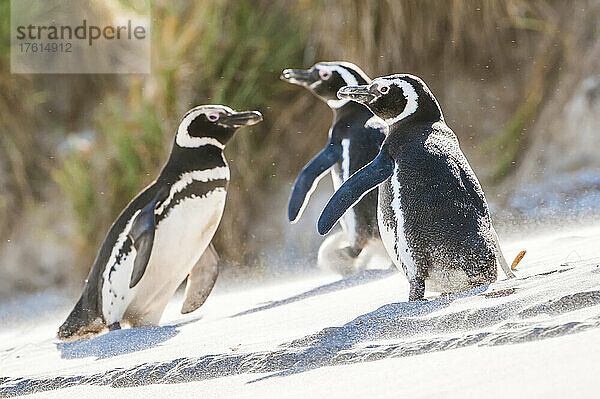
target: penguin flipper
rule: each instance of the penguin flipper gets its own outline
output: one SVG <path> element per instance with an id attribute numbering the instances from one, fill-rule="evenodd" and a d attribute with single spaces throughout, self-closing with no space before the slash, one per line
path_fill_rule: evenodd
<path id="1" fill-rule="evenodd" d="M 156 222 L 155 219 L 155 209 L 158 203 L 165 198 L 168 193 L 167 187 L 162 187 L 158 192 L 150 204 L 140 211 L 134 220 L 128 234 L 132 241 L 133 246 L 136 250 L 136 255 L 130 281 L 129 288 L 135 287 L 139 282 L 145 271 L 151 255 L 155 233 Z"/>
<path id="2" fill-rule="evenodd" d="M 305 166 L 299 175 L 294 185 L 290 198 L 288 208 L 288 217 L 290 222 L 294 223 L 300 218 L 307 203 L 318 182 L 325 174 L 342 156 L 342 148 L 341 143 L 336 140 L 332 137 L 327 146 L 314 158 Z"/>
<path id="3" fill-rule="evenodd" d="M 218 265 L 219 257 L 214 247 L 211 243 L 200 258 L 190 273 L 189 272 L 185 293 L 185 299 L 181 311 L 183 315 L 194 311 L 202 305 L 210 294 L 218 276 L 219 269 Z"/>
<path id="4" fill-rule="evenodd" d="M 332 196 L 322 212 L 318 222 L 318 230 L 321 235 L 327 234 L 344 214 L 347 210 L 353 206 L 365 195 L 392 175 L 395 166 L 395 162 L 388 153 L 384 146 L 375 159 L 351 176 Z"/>

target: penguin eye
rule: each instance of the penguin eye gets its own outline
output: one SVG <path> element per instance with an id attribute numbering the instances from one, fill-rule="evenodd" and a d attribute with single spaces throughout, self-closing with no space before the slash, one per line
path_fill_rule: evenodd
<path id="1" fill-rule="evenodd" d="M 328 80 L 331 76 L 332 75 L 331 71 L 323 69 L 322 69 L 320 70 L 319 71 L 319 75 L 322 80 Z"/>
<path id="2" fill-rule="evenodd" d="M 378 89 L 380 93 L 384 94 L 388 92 L 389 90 L 389 86 L 383 86 Z"/>
<path id="3" fill-rule="evenodd" d="M 220 115 L 219 113 L 211 113 L 207 115 L 207 119 L 211 122 L 215 122 L 219 119 Z"/>

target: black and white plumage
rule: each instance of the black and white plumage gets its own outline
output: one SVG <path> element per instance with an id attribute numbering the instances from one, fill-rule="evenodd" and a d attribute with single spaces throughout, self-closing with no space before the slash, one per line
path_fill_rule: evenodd
<path id="1" fill-rule="evenodd" d="M 482 188 L 459 146 L 457 138 L 445 122 L 438 102 L 422 80 L 412 75 L 398 74 L 375 79 L 371 84 L 344 87 L 337 93 L 341 99 L 351 99 L 365 104 L 389 126 L 389 132 L 376 159 L 355 174 L 338 189 L 323 211 L 318 223 L 319 233 L 326 234 L 343 213 L 364 195 L 374 188 L 379 186 L 378 222 L 383 241 L 388 252 L 398 267 L 402 267 L 410 283 L 409 301 L 423 299 L 425 288 L 440 292 L 455 292 L 495 281 L 497 277 L 497 264 L 512 275 L 502 255 Z"/>
<path id="2" fill-rule="evenodd" d="M 337 91 L 342 87 L 350 85 L 368 84 L 372 80 L 359 68 L 353 64 L 345 62 L 319 62 L 307 70 L 287 69 L 282 72 L 282 79 L 291 83 L 304 86 L 329 105 L 333 112 L 333 120 L 329 133 L 329 141 L 326 147 L 312 160 L 301 171 L 295 183 L 289 200 L 288 213 L 289 220 L 293 223 L 300 218 L 309 200 L 311 194 L 321 178 L 330 172 L 336 189 L 354 173 L 372 160 L 377 154 L 385 136 L 385 125 L 381 123 L 377 124 L 377 119 L 366 106 L 350 100 L 337 98 Z M 341 221 L 342 231 L 328 238 L 319 249 L 319 264 L 343 274 L 349 274 L 361 268 L 378 252 L 387 258 L 379 237 L 377 222 L 377 193 L 373 192 L 367 195 L 344 216 Z"/>
<path id="3" fill-rule="evenodd" d="M 167 303 L 177 288 L 187 276 L 186 298 L 181 313 L 191 312 L 202 304 L 210 292 L 218 275 L 218 257 L 210 242 L 219 224 L 224 207 L 230 172 L 222 152 L 226 144 L 238 128 L 255 124 L 263 119 L 259 112 L 237 112 L 228 107 L 217 105 L 203 105 L 188 111 L 179 124 L 169 159 L 156 180 L 134 198 L 122 212 L 110 229 L 101 247 L 90 273 L 82 295 L 58 333 L 60 339 L 78 339 L 98 332 L 106 328 L 119 328 L 122 320 L 134 327 L 157 324 Z"/>

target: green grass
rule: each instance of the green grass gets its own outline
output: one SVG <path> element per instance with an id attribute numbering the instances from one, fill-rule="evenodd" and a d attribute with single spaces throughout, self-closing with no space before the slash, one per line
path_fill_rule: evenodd
<path id="1" fill-rule="evenodd" d="M 263 109 L 276 101 L 285 86 L 279 80 L 279 72 L 291 63 L 300 64 L 303 49 L 301 29 L 288 14 L 284 2 L 272 5 L 251 1 L 195 3 L 188 8 L 178 8 L 169 4 L 153 11 L 158 23 L 153 26 L 153 73 L 142 83 L 136 78 L 124 78 L 128 90 L 118 95 L 111 95 L 95 109 L 93 120 L 98 139 L 91 153 L 75 151 L 63 158 L 53 175 L 74 210 L 82 237 L 90 250 L 100 242 L 111 222 L 128 201 L 155 177 L 167 156 L 178 121 L 182 114 L 193 106 L 206 103 L 226 104 L 238 109 Z M 245 180 L 249 167 L 253 171 L 266 170 L 271 164 L 269 153 L 275 148 L 262 146 L 270 132 L 271 123 L 267 120 L 254 130 L 256 134 L 242 134 L 235 138 L 227 150 L 228 156 L 237 160 L 232 167 L 239 180 L 229 189 L 235 203 L 252 203 L 255 199 L 247 189 L 261 179 L 258 173 Z M 247 232 L 249 212 L 236 213 L 235 219 L 226 216 L 220 231 L 222 236 L 244 236 Z M 150 84 L 155 91 L 150 97 L 144 90 Z M 242 257 L 242 253 L 233 252 L 230 257 Z M 251 166 L 247 163 L 251 157 L 256 162 Z M 193 71 L 189 76 L 181 70 Z M 222 20 L 221 25 L 209 22 Z"/>
<path id="2" fill-rule="evenodd" d="M 372 76 L 401 71 L 415 72 L 438 87 L 443 97 L 448 78 L 485 74 L 485 86 L 509 79 L 524 88 L 515 101 L 503 103 L 507 117 L 504 125 L 486 134 L 496 180 L 509 176 L 529 139 L 522 133 L 541 110 L 560 73 L 557 68 L 578 55 L 586 42 L 568 39 L 560 40 L 548 59 L 543 57 L 548 36 L 593 38 L 599 13 L 592 0 L 578 0 L 574 3 L 543 0 L 510 0 L 488 1 L 464 0 L 432 1 L 394 1 L 252 0 L 152 1 L 152 74 L 147 76 L 124 75 L 36 76 L 10 75 L 8 54 L 9 0 L 0 0 L 0 169 L 6 183 L 0 192 L 0 234 L 8 232 L 28 204 L 59 200 L 74 211 L 84 261 L 80 262 L 83 275 L 112 221 L 129 200 L 156 176 L 167 156 L 180 116 L 193 106 L 209 103 L 225 104 L 238 109 L 259 109 L 265 116 L 264 122 L 237 134 L 225 151 L 233 170 L 226 211 L 215 241 L 223 257 L 231 262 L 259 265 L 261 240 L 252 236 L 255 222 L 273 217 L 270 197 L 282 190 L 325 140 L 330 117 L 325 107 L 303 90 L 281 82 L 278 77 L 283 68 L 308 66 L 316 61 L 342 59 L 358 63 Z M 97 137 L 91 148 L 57 152 L 61 142 L 91 128 Z M 589 10 L 586 20 L 578 20 L 574 10 L 584 8 Z M 225 240 L 237 242 L 235 246 L 222 245 Z M 538 68 L 548 63 L 550 72 Z M 585 35 L 576 30 L 583 26 Z"/>

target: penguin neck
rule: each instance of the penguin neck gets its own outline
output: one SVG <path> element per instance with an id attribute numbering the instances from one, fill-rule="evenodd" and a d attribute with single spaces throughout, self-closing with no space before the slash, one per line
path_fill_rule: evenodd
<path id="1" fill-rule="evenodd" d="M 389 126 L 390 133 L 394 131 L 401 130 L 406 130 L 407 127 L 414 125 L 433 124 L 437 122 L 445 123 L 443 116 L 440 109 L 434 106 L 430 107 L 421 107 L 419 106 L 415 112 L 401 119 L 397 120 L 387 126 Z"/>
<path id="2" fill-rule="evenodd" d="M 333 114 L 333 124 L 351 119 L 354 120 L 359 120 L 364 123 L 373 116 L 372 112 L 365 106 L 356 102 L 348 100 L 348 102 L 342 106 L 338 108 L 332 108 Z"/>
<path id="3" fill-rule="evenodd" d="M 407 102 L 402 112 L 394 117 L 385 119 L 392 131 L 394 126 L 405 126 L 408 124 L 418 124 L 427 123 L 444 122 L 443 114 L 437 100 L 429 90 L 425 90 L 422 86 L 416 89 L 415 96 L 411 102 L 407 96 Z"/>
<path id="4" fill-rule="evenodd" d="M 410 119 L 412 118 L 408 117 L 388 126 L 389 128 L 388 139 L 395 142 L 399 145 L 410 142 L 426 140 L 429 135 L 432 131 L 435 124 L 440 123 L 446 125 L 442 117 L 435 121 L 429 120 Z"/>
<path id="5" fill-rule="evenodd" d="M 175 143 L 169 158 L 161 172 L 160 177 L 167 182 L 175 181 L 183 173 L 217 168 L 227 166 L 222 149 L 213 145 L 205 145 L 193 148 L 180 147 Z"/>
<path id="6" fill-rule="evenodd" d="M 335 111 L 337 109 L 341 108 L 347 104 L 351 100 L 347 100 L 343 99 L 344 100 L 338 99 L 332 99 L 330 100 L 326 100 L 326 102 L 331 109 Z"/>

